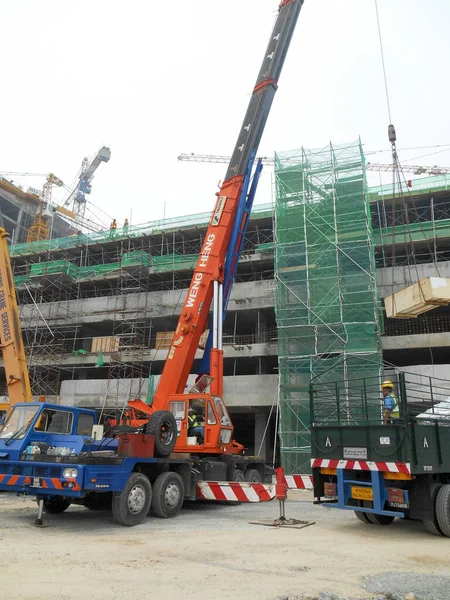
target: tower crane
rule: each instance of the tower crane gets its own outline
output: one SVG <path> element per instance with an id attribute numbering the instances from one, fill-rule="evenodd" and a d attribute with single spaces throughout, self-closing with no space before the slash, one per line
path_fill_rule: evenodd
<path id="1" fill-rule="evenodd" d="M 29 229 L 27 235 L 27 243 L 42 240 L 49 239 L 49 221 L 52 217 L 50 209 L 53 186 L 60 187 L 64 185 L 63 181 L 57 177 L 51 172 L 47 177 L 46 181 L 43 187 L 42 196 L 39 202 L 39 207 L 32 225 Z"/>
<path id="2" fill-rule="evenodd" d="M 91 183 L 95 172 L 102 162 L 108 162 L 111 156 L 111 152 L 109 148 L 104 145 L 97 153 L 93 160 L 90 163 L 88 158 L 86 156 L 83 160 L 78 184 L 62 206 L 66 207 L 73 203 L 73 213 L 78 217 L 84 218 L 86 206 L 86 195 L 90 194 L 92 189 Z"/>
<path id="3" fill-rule="evenodd" d="M 190 162 L 211 163 L 221 163 L 228 164 L 230 160 L 229 156 L 186 153 L 178 155 L 178 161 Z M 409 165 L 402 165 L 401 170 L 405 173 L 409 173 L 417 175 L 432 175 L 436 176 L 450 173 L 450 167 L 429 166 Z M 384 171 L 389 172 L 394 168 L 394 164 L 384 164 L 367 162 L 365 166 L 366 170 L 373 171 Z M 273 157 L 261 157 L 262 163 L 274 167 L 275 161 Z"/>

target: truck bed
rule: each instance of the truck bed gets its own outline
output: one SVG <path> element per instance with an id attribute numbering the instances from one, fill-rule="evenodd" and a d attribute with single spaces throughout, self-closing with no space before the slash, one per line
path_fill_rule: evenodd
<path id="1" fill-rule="evenodd" d="M 383 404 L 379 386 L 379 378 L 375 381 L 365 379 L 343 382 L 319 383 L 311 385 L 311 423 L 313 467 L 348 468 L 367 470 L 402 471 L 417 474 L 450 473 L 450 382 L 409 374 L 400 373 L 393 381 L 400 408 L 400 420 L 383 425 Z"/>

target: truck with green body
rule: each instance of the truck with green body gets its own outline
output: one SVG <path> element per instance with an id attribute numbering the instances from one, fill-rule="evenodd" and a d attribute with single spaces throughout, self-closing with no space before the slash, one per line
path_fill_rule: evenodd
<path id="1" fill-rule="evenodd" d="M 450 537 L 450 381 L 416 374 L 399 372 L 390 377 L 393 383 L 399 407 L 399 418 L 386 420 L 380 386 L 382 380 L 379 376 L 328 382 L 313 380 L 309 388 L 311 419 L 312 465 L 315 502 L 328 507 L 354 511 L 359 520 L 367 524 L 388 525 L 398 518 L 422 521 L 429 533 Z"/>

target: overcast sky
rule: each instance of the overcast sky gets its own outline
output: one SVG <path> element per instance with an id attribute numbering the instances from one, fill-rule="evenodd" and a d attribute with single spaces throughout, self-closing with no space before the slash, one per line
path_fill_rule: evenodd
<path id="1" fill-rule="evenodd" d="M 111 162 L 99 167 L 93 183 L 92 202 L 120 222 L 132 212 L 133 225 L 162 217 L 165 209 L 167 217 L 212 210 L 218 183 L 225 174 L 226 166 L 177 162 L 179 153 L 231 154 L 276 16 L 277 0 L 76 0 L 0 0 L 1 36 L 2 120 L 0 148 L 0 171 L 46 173 L 52 171 L 68 185 L 72 182 L 85 155 L 92 155 L 104 144 L 111 145 Z M 305 0 L 259 152 L 260 156 L 304 146 L 312 148 L 352 141 L 360 135 L 366 150 L 388 149 L 388 120 L 378 38 L 374 0 Z M 446 0 L 378 0 L 385 54 L 392 113 L 400 149 L 450 143 L 448 62 L 450 57 L 450 2 Z M 450 152 L 434 148 L 399 152 L 403 163 L 450 165 Z M 270 201 L 270 170 L 266 167 L 256 203 Z M 12 177 L 16 182 L 41 188 L 45 178 Z M 389 161 L 389 154 L 370 155 L 371 161 Z M 61 201 L 64 195 L 60 189 L 54 195 Z"/>

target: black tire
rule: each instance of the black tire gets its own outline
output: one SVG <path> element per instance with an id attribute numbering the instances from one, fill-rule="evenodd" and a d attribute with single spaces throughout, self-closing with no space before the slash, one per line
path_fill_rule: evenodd
<path id="1" fill-rule="evenodd" d="M 48 514 L 61 514 L 69 507 L 71 503 L 68 499 L 63 497 L 53 496 L 52 498 L 44 500 L 43 510 Z M 39 506 L 39 498 L 36 498 L 37 502 Z"/>
<path id="2" fill-rule="evenodd" d="M 146 426 L 146 433 L 155 436 L 155 456 L 166 457 L 173 451 L 177 440 L 177 424 L 174 415 L 169 411 L 156 411 L 150 418 Z"/>
<path id="3" fill-rule="evenodd" d="M 436 499 L 436 516 L 437 524 L 440 530 L 445 537 L 450 537 L 450 485 L 444 484 L 438 491 Z"/>
<path id="4" fill-rule="evenodd" d="M 364 512 L 360 511 L 354 511 L 355 516 L 362 522 L 366 524 L 370 524 L 371 522 L 368 517 L 368 514 Z"/>
<path id="5" fill-rule="evenodd" d="M 239 469 L 235 469 L 235 470 L 232 477 L 232 481 L 235 482 L 245 482 L 245 477 L 243 471 Z"/>
<path id="6" fill-rule="evenodd" d="M 152 488 L 149 479 L 144 475 L 140 473 L 132 473 L 121 493 L 113 493 L 112 504 L 112 510 L 114 518 L 119 524 L 130 527 L 142 523 L 148 513 L 152 499 Z"/>
<path id="7" fill-rule="evenodd" d="M 391 516 L 374 514 L 375 513 L 366 513 L 368 519 L 370 523 L 377 525 L 380 525 L 385 526 L 390 525 L 394 521 L 395 517 Z"/>
<path id="8" fill-rule="evenodd" d="M 261 476 L 258 470 L 256 469 L 248 469 L 245 473 L 244 478 L 245 476 L 245 481 L 249 483 L 261 483 L 262 481 Z"/>
<path id="9" fill-rule="evenodd" d="M 184 501 L 185 490 L 183 481 L 181 477 L 178 473 L 170 472 L 166 472 L 159 475 L 153 486 L 153 496 L 151 506 L 151 510 L 154 515 L 160 518 L 172 518 L 178 516 Z"/>
<path id="10" fill-rule="evenodd" d="M 245 477 L 243 471 L 239 469 L 235 469 L 233 473 L 231 481 L 236 482 L 245 482 Z M 226 505 L 231 506 L 237 506 L 241 503 L 237 501 L 226 501 Z"/>
<path id="11" fill-rule="evenodd" d="M 424 519 L 423 522 L 425 528 L 430 534 L 439 536 L 443 535 L 440 529 L 437 521 L 436 512 L 436 501 L 437 495 L 439 491 L 442 486 L 442 484 L 433 481 L 430 485 L 430 491 L 431 503 L 433 511 L 433 517 L 430 519 Z"/>

